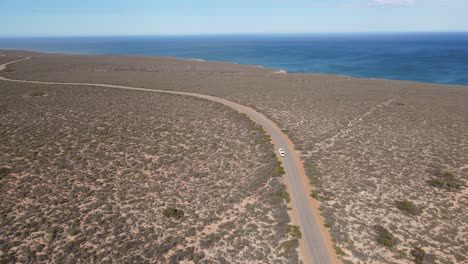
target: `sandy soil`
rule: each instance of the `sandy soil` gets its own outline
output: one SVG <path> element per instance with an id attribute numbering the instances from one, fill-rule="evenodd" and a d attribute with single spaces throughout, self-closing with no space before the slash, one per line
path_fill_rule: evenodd
<path id="1" fill-rule="evenodd" d="M 179 262 L 198 263 L 240 262 L 245 263 L 298 263 L 297 248 L 281 248 L 282 242 L 294 238 L 288 231 L 289 218 L 284 197 L 285 187 L 279 178 L 273 177 L 277 165 L 270 141 L 263 141 L 265 134 L 247 118 L 219 104 L 174 95 L 150 95 L 133 91 L 119 91 L 108 89 L 66 86 L 52 87 L 45 85 L 0 82 L 0 121 L 2 125 L 0 147 L 1 163 L 1 225 L 0 234 L 2 262 L 15 262 L 78 261 L 84 263 L 114 261 L 175 263 Z"/>
<path id="2" fill-rule="evenodd" d="M 425 252 L 424 261 L 428 263 L 463 263 L 468 256 L 466 210 L 467 206 L 468 92 L 467 87 L 381 80 L 359 79 L 342 76 L 311 74 L 273 74 L 276 70 L 225 64 L 221 67 L 213 63 L 192 61 L 188 68 L 186 61 L 164 58 L 149 58 L 122 56 L 84 56 L 38 55 L 30 61 L 17 63 L 5 76 L 13 78 L 52 81 L 68 81 L 110 83 L 161 89 L 189 91 L 219 96 L 248 105 L 267 115 L 283 128 L 297 146 L 315 189 L 313 196 L 318 198 L 322 212 L 345 262 L 360 263 L 413 263 L 419 248 Z M 377 226 L 382 226 L 389 232 L 392 243 L 381 243 Z"/>

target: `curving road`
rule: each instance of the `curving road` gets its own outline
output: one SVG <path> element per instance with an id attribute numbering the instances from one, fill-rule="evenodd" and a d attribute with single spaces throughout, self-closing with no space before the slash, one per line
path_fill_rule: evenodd
<path id="1" fill-rule="evenodd" d="M 125 86 L 105 84 L 83 83 L 70 83 L 48 82 L 8 79 L 4 77 L 0 77 L 0 81 L 5 81 L 22 83 L 61 85 L 89 86 L 140 91 L 162 93 L 195 97 L 204 99 L 223 104 L 241 113 L 245 114 L 261 126 L 270 136 L 277 150 L 280 147 L 285 149 L 286 153 L 286 157 L 280 157 L 286 172 L 286 182 L 291 198 L 295 220 L 299 225 L 302 232 L 301 254 L 305 263 L 323 264 L 332 263 L 340 263 L 334 252 L 328 233 L 324 228 L 316 205 L 314 206 L 308 192 L 308 182 L 304 172 L 303 165 L 290 139 L 281 130 L 275 123 L 262 114 L 249 107 L 224 99 L 208 95 L 185 92 L 169 91 Z M 4 70 L 7 65 L 20 61 L 29 59 L 30 57 L 25 58 L 0 65 L 0 71 Z"/>

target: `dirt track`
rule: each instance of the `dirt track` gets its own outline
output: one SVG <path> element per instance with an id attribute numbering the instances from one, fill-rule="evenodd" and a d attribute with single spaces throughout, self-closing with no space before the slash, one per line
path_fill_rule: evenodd
<path id="1" fill-rule="evenodd" d="M 339 262 L 333 251 L 331 240 L 323 225 L 323 221 L 319 214 L 317 206 L 308 195 L 307 188 L 307 180 L 302 163 L 291 140 L 287 137 L 275 123 L 262 114 L 249 107 L 224 99 L 212 96 L 194 93 L 170 91 L 116 85 L 89 83 L 74 83 L 46 82 L 23 80 L 16 80 L 0 77 L 0 81 L 6 81 L 24 83 L 60 85 L 92 86 L 99 87 L 147 92 L 153 92 L 180 95 L 196 97 L 224 104 L 246 115 L 262 126 L 265 131 L 271 136 L 272 140 L 276 147 L 283 147 L 286 151 L 286 157 L 282 158 L 283 165 L 285 169 L 288 188 L 291 194 L 292 201 L 295 218 L 301 228 L 303 235 L 303 242 L 301 246 L 303 259 L 307 263 L 335 263 Z M 5 69 L 7 65 L 20 61 L 30 59 L 28 57 L 0 65 L 0 71 Z"/>

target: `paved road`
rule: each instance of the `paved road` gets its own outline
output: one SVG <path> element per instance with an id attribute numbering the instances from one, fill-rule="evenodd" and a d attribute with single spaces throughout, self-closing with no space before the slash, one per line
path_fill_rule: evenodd
<path id="1" fill-rule="evenodd" d="M 245 114 L 260 125 L 270 135 L 273 142 L 277 148 L 284 148 L 286 152 L 286 156 L 281 158 L 286 174 L 286 183 L 290 192 L 292 203 L 296 214 L 295 217 L 301 229 L 306 252 L 303 252 L 303 259 L 307 262 L 320 264 L 335 263 L 339 262 L 331 247 L 328 235 L 324 229 L 320 224 L 317 211 L 311 205 L 309 195 L 305 186 L 305 176 L 303 172 L 303 165 L 299 157 L 295 151 L 294 146 L 290 140 L 275 123 L 262 114 L 249 107 L 224 99 L 212 96 L 194 93 L 160 90 L 125 86 L 104 84 L 82 83 L 68 83 L 46 82 L 8 79 L 0 76 L 0 81 L 6 81 L 24 83 L 59 85 L 91 86 L 108 88 L 162 93 L 189 96 L 205 99 L 223 104 Z M 16 61 L 0 65 L 0 71 L 5 69 L 6 65 L 29 58 L 25 58 Z"/>

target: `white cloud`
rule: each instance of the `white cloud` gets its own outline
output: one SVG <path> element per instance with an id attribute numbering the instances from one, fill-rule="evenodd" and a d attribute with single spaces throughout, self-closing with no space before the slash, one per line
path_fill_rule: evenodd
<path id="1" fill-rule="evenodd" d="M 412 5 L 414 4 L 416 0 L 372 0 L 372 3 L 376 5 Z"/>

